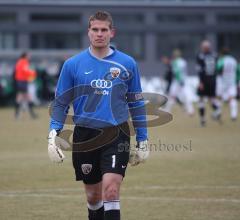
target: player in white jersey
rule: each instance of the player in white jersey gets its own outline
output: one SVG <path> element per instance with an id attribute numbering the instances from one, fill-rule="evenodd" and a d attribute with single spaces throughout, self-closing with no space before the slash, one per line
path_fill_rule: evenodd
<path id="1" fill-rule="evenodd" d="M 173 59 L 171 64 L 173 75 L 173 80 L 170 87 L 169 94 L 169 99 L 165 110 L 169 112 L 171 112 L 172 107 L 175 103 L 177 98 L 182 102 L 185 108 L 186 112 L 190 115 L 194 114 L 194 110 L 192 104 L 189 100 L 188 95 L 187 97 L 186 87 L 185 83 L 187 74 L 187 64 L 186 60 L 182 58 L 181 51 L 177 49 L 173 51 Z"/>
<path id="2" fill-rule="evenodd" d="M 237 96 L 237 61 L 230 53 L 229 49 L 226 47 L 222 49 L 222 56 L 218 59 L 217 66 L 217 70 L 220 75 L 219 79 L 217 86 L 217 95 L 222 98 L 223 101 L 225 101 L 229 102 L 230 114 L 232 120 L 236 120 L 237 119 L 238 111 L 238 106 L 236 98 Z"/>
<path id="3" fill-rule="evenodd" d="M 238 63 L 237 72 L 237 98 L 239 101 L 240 97 L 240 62 Z"/>

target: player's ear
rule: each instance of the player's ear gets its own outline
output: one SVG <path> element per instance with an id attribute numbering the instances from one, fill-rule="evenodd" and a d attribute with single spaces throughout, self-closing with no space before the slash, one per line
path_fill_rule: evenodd
<path id="1" fill-rule="evenodd" d="M 114 29 L 113 27 L 111 30 L 111 38 L 115 37 L 116 31 L 115 27 Z"/>
<path id="2" fill-rule="evenodd" d="M 88 28 L 88 32 L 87 33 L 89 38 L 89 36 L 90 28 Z"/>

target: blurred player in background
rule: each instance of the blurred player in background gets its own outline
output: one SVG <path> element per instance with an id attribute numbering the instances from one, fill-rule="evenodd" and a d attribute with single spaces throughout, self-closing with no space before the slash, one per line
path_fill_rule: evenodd
<path id="1" fill-rule="evenodd" d="M 237 68 L 237 61 L 230 53 L 230 52 L 229 48 L 225 47 L 221 50 L 221 55 L 217 63 L 217 71 L 220 76 L 219 79 L 219 85 L 217 85 L 217 94 L 223 101 L 227 101 L 229 103 L 230 113 L 231 118 L 233 121 L 237 119 L 238 111 L 238 105 L 236 97 L 237 97 Z"/>
<path id="2" fill-rule="evenodd" d="M 36 106 L 40 105 L 40 101 L 37 95 L 37 88 L 36 81 L 37 75 L 33 76 L 35 77 L 30 77 L 28 81 L 28 87 L 29 101 L 31 104 L 32 105 L 36 105 L 34 106 L 38 105 Z M 34 112 L 35 117 L 37 117 L 35 113 Z M 37 71 L 36 72 L 37 74 Z"/>
<path id="3" fill-rule="evenodd" d="M 173 73 L 172 69 L 171 60 L 169 57 L 165 56 L 164 55 L 161 59 L 162 63 L 164 64 L 165 68 L 164 80 L 166 81 L 167 85 L 166 84 L 165 94 L 167 94 L 168 96 L 169 93 L 173 78 Z"/>
<path id="4" fill-rule="evenodd" d="M 212 117 L 215 119 L 220 120 L 221 113 L 221 109 L 220 102 L 216 97 L 216 61 L 217 57 L 215 53 L 212 51 L 211 44 L 208 40 L 204 40 L 201 44 L 200 48 L 200 52 L 198 53 L 196 62 L 197 64 L 197 70 L 199 78 L 199 85 L 198 89 L 199 101 L 198 106 L 199 110 L 200 122 L 201 126 L 205 126 L 206 122 L 206 103 L 209 98 L 210 100 L 213 111 Z"/>
<path id="5" fill-rule="evenodd" d="M 15 118 L 19 118 L 21 111 L 23 111 L 28 110 L 32 118 L 36 118 L 37 117 L 33 109 L 33 104 L 30 98 L 28 91 L 29 82 L 33 81 L 36 77 L 36 73 L 34 70 L 30 69 L 29 58 L 29 54 L 25 52 L 24 52 L 20 57 L 16 63 L 15 68 L 15 73 L 16 89 L 17 89 L 16 93 L 15 114 Z"/>
<path id="6" fill-rule="evenodd" d="M 237 98 L 239 101 L 240 97 L 240 59 L 238 64 L 237 71 Z"/>
<path id="7" fill-rule="evenodd" d="M 185 111 L 190 115 L 194 114 L 194 110 L 192 104 L 189 100 L 188 93 L 187 95 L 186 88 L 186 83 L 185 85 L 187 74 L 188 74 L 187 69 L 187 64 L 186 60 L 182 57 L 181 51 L 179 49 L 175 49 L 173 52 L 173 56 L 171 64 L 171 67 L 173 78 L 169 91 L 169 99 L 166 105 L 165 111 L 171 112 L 172 107 L 176 102 L 178 98 L 183 104 L 185 108 Z"/>
<path id="8" fill-rule="evenodd" d="M 131 152 L 129 159 L 129 149 L 130 141 L 128 123 L 129 109 L 144 106 L 138 69 L 134 59 L 110 46 L 110 41 L 114 34 L 113 23 L 111 15 L 106 12 L 100 11 L 90 17 L 89 22 L 88 35 L 90 42 L 90 47 L 79 54 L 69 59 L 64 63 L 57 86 L 55 102 L 52 112 L 56 112 L 64 119 L 60 121 L 56 119 L 54 114 L 51 114 L 51 118 L 48 148 L 49 157 L 54 162 L 62 163 L 64 156 L 59 145 L 56 144 L 57 135 L 63 127 L 66 111 L 76 91 L 76 87 L 83 87 L 84 95 L 78 95 L 73 102 L 75 126 L 73 136 L 73 143 L 78 143 L 98 138 L 101 131 L 108 128 L 112 131 L 117 129 L 119 132 L 114 139 L 102 146 L 100 142 L 109 134 L 105 133 L 101 137 L 98 148 L 84 152 L 76 149 L 75 144 L 73 144 L 73 148 L 72 157 L 77 181 L 83 181 L 87 199 L 88 214 L 89 220 L 120 220 L 120 188 L 128 162 L 132 165 L 136 165 L 144 161 L 149 156 L 149 150 L 147 146 L 147 140 L 146 117 L 145 113 L 136 116 L 132 111 L 132 119 L 143 121 L 143 127 L 135 127 L 136 133 L 136 140 L 138 144 Z M 119 146 L 125 146 L 125 149 L 119 149 Z M 74 88 L 73 93 L 69 93 Z"/>

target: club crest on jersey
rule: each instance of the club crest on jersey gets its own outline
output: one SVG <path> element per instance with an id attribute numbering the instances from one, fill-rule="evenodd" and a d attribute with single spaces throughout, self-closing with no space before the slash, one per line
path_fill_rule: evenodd
<path id="1" fill-rule="evenodd" d="M 112 78 L 116 78 L 120 75 L 121 71 L 119 68 L 115 67 L 111 67 L 110 70 L 110 71 Z"/>
<path id="2" fill-rule="evenodd" d="M 83 174 L 87 175 L 88 174 L 91 172 L 92 168 L 92 164 L 82 164 L 81 167 Z"/>

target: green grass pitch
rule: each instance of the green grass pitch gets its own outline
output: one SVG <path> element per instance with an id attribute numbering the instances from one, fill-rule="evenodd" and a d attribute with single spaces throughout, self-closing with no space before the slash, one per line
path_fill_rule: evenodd
<path id="1" fill-rule="evenodd" d="M 175 107 L 173 113 L 173 121 L 165 125 L 149 129 L 150 136 L 149 143 L 153 146 L 150 158 L 146 163 L 137 167 L 128 167 L 126 177 L 122 186 L 121 197 L 122 220 L 238 220 L 240 215 L 240 120 L 231 123 L 228 115 L 228 111 L 225 105 L 223 122 L 222 126 L 209 118 L 207 127 L 200 128 L 196 114 L 191 118 L 185 115 L 180 107 Z M 67 158 L 62 165 L 53 164 L 49 161 L 47 153 L 48 117 L 48 108 L 40 108 L 36 110 L 40 117 L 36 120 L 30 120 L 27 115 L 16 122 L 13 117 L 13 109 L 3 108 L 0 112 L 0 194 L 0 219 L 8 220 L 68 220 L 87 219 L 87 214 L 84 191 L 81 183 L 75 181 L 70 152 L 66 153 Z"/>

